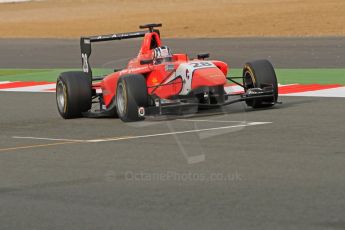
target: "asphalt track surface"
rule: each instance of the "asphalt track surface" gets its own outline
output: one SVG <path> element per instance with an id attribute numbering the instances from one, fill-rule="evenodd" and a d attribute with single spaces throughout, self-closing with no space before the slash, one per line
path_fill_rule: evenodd
<path id="1" fill-rule="evenodd" d="M 345 64 L 345 37 L 293 38 L 234 38 L 204 39 L 163 39 L 163 44 L 168 45 L 174 53 L 186 53 L 195 58 L 198 53 L 210 52 L 211 58 L 226 61 L 232 67 L 242 67 L 246 61 L 260 59 L 264 58 L 270 60 L 276 68 L 344 68 Z M 68 67 L 79 68 L 81 65 L 80 56 L 79 40 L 29 39 L 0 39 L 0 68 L 64 68 Z M 118 67 L 122 67 L 127 63 L 128 59 L 137 55 L 141 43 L 141 39 L 137 39 L 98 43 L 92 45 L 91 65 L 95 67 L 106 67 L 111 68 Z"/>
<path id="2" fill-rule="evenodd" d="M 345 108 L 343 98 L 281 97 L 283 103 L 272 109 L 252 110 L 241 104 L 230 106 L 223 110 L 186 117 L 150 118 L 146 121 L 135 123 L 124 123 L 116 119 L 85 119 L 63 120 L 57 115 L 54 93 L 21 93 L 1 92 L 0 174 L 0 229 L 307 229 L 345 229 L 345 197 L 344 138 Z M 272 51 L 273 62 L 282 67 L 313 66 L 318 64 L 319 59 L 306 60 L 303 65 L 304 58 L 312 55 L 309 49 L 299 58 L 294 51 L 284 58 L 291 61 L 289 66 Z M 67 66 L 69 60 L 62 51 L 62 44 L 60 49 L 56 48 L 54 55 L 58 61 L 54 64 L 53 56 L 49 61 L 45 55 L 40 60 L 47 66 Z M 7 67 L 40 67 L 35 52 L 28 60 L 32 65 L 15 58 L 4 59 L 5 54 L 1 51 L 1 60 L 17 65 Z M 336 43 L 329 42 L 338 56 L 344 57 L 344 49 L 335 49 L 343 39 L 336 39 Z M 336 57 L 321 67 L 331 67 L 337 63 Z M 277 48 L 281 39 L 270 38 Z M 0 47 L 10 49 L 1 41 Z M 322 47 L 313 47 L 318 53 Z M 296 52 L 306 47 L 296 47 Z M 257 57 L 263 49 L 258 48 Z M 287 47 L 284 41 L 281 47 Z M 19 44 L 12 50 L 18 50 Z M 39 48 L 38 53 L 45 53 Z M 67 41 L 56 41 L 61 44 Z"/>

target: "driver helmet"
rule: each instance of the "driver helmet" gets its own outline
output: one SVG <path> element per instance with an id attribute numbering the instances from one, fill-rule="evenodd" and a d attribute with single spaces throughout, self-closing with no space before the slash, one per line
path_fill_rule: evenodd
<path id="1" fill-rule="evenodd" d="M 162 47 L 158 47 L 153 50 L 153 56 L 154 64 L 160 64 L 164 62 L 171 62 L 172 60 L 172 54 L 170 49 L 166 46 L 160 46 Z"/>

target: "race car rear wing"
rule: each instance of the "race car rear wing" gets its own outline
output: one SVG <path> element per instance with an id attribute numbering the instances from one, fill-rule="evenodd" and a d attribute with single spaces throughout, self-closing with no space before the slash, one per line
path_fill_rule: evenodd
<path id="1" fill-rule="evenodd" d="M 136 38 L 143 37 L 148 33 L 152 32 L 156 32 L 160 35 L 159 30 L 153 29 L 156 27 L 160 27 L 163 25 L 161 24 L 149 24 L 145 25 L 138 26 L 140 27 L 138 28 L 143 29 L 147 28 L 150 29 L 146 31 L 142 31 L 123 33 L 104 35 L 85 37 L 81 37 L 80 42 L 81 53 L 82 63 L 82 68 L 83 72 L 87 74 L 90 79 L 91 82 L 92 80 L 92 71 L 89 60 L 91 53 L 92 49 L 91 48 L 91 44 L 95 42 L 101 42 L 119 40 Z"/>

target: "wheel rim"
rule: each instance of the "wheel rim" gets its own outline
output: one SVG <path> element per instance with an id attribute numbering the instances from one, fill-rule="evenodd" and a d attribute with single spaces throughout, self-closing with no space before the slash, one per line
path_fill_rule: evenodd
<path id="1" fill-rule="evenodd" d="M 127 96 L 125 88 L 123 83 L 121 81 L 118 86 L 118 88 L 116 94 L 117 109 L 120 116 L 124 116 L 126 112 L 127 106 L 126 107 Z"/>
<path id="2" fill-rule="evenodd" d="M 56 93 L 56 97 L 59 111 L 64 112 L 66 112 L 67 99 L 66 88 L 63 82 L 61 81 L 59 81 L 57 85 Z"/>
<path id="3" fill-rule="evenodd" d="M 247 71 L 249 70 L 245 71 L 244 76 L 244 85 L 248 90 L 248 88 L 252 88 L 256 87 L 254 85 L 254 77 L 251 72 L 252 71 Z"/>

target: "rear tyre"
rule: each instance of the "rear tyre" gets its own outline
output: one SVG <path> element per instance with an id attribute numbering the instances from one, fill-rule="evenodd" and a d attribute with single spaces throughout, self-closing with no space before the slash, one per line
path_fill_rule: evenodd
<path id="1" fill-rule="evenodd" d="M 246 104 L 254 108 L 259 108 L 270 107 L 274 105 L 277 101 L 278 97 L 278 85 L 276 76 L 275 71 L 271 63 L 267 60 L 256 60 L 258 61 L 247 62 L 243 69 L 243 82 L 245 89 L 254 88 L 261 88 L 269 86 L 273 87 L 274 96 L 270 98 L 258 99 L 246 100 Z"/>
<path id="2" fill-rule="evenodd" d="M 61 73 L 57 80 L 56 87 L 56 98 L 57 106 L 59 113 L 63 118 L 68 119 L 74 118 L 81 117 L 83 112 L 87 112 L 91 107 L 92 101 L 92 97 L 91 82 L 88 76 L 84 72 L 76 71 L 71 72 L 67 72 Z"/>
<path id="3" fill-rule="evenodd" d="M 148 103 L 148 96 L 147 89 L 146 80 L 143 75 L 137 74 L 128 74 L 130 75 L 125 75 L 121 77 L 118 81 L 116 92 L 116 107 L 117 113 L 120 119 L 125 122 L 130 122 L 137 121 L 145 119 L 143 116 L 139 116 L 139 112 L 138 111 L 139 107 L 147 107 Z"/>

